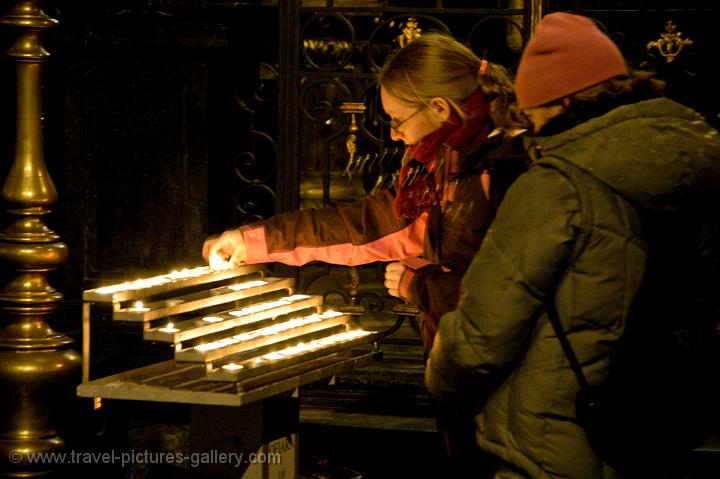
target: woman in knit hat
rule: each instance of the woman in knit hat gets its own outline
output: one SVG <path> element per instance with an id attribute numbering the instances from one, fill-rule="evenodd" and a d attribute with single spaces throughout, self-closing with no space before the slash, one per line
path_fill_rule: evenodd
<path id="1" fill-rule="evenodd" d="M 543 18 L 523 52 L 516 78 L 517 102 L 533 122 L 534 136 L 526 140 L 536 162 L 509 190 L 482 247 L 463 278 L 458 309 L 443 316 L 426 368 L 426 383 L 432 395 L 448 407 L 471 403 L 478 412 L 475 422 L 478 445 L 505 462 L 495 477 L 587 479 L 617 477 L 618 471 L 603 461 L 590 445 L 575 413 L 579 382 L 550 321 L 548 311 L 554 311 L 589 384 L 603 383 L 644 278 L 649 242 L 659 240 L 648 235 L 643 221 L 651 216 L 667 221 L 676 217 L 706 222 L 716 221 L 720 194 L 720 137 L 697 112 L 659 95 L 658 83 L 645 74 L 630 72 L 618 47 L 587 17 L 555 12 Z M 653 454 L 634 477 L 672 477 L 674 456 L 662 449 L 646 451 L 642 440 L 635 440 L 630 451 L 641 461 Z M 704 413 L 701 393 L 668 389 L 667 394 L 678 401 L 677 407 L 659 414 L 655 422 L 648 425 L 646 440 L 664 427 L 663 414 L 687 414 L 690 421 Z M 659 356 L 647 361 L 656 379 L 664 373 Z M 628 440 L 618 431 L 616 441 Z M 690 252 L 678 249 L 679 256 Z"/>
<path id="2" fill-rule="evenodd" d="M 382 105 L 390 120 L 390 134 L 393 140 L 404 142 L 406 149 L 394 191 L 381 189 L 352 205 L 335 205 L 276 216 L 258 223 L 225 232 L 218 238 L 209 239 L 202 248 L 205 259 L 217 254 L 236 264 L 274 262 L 295 265 L 316 261 L 345 265 L 358 265 L 380 261 L 391 262 L 386 269 L 385 285 L 390 294 L 412 302 L 421 312 L 421 332 L 426 354 L 431 346 L 440 316 L 457 306 L 460 279 L 479 247 L 507 188 L 528 167 L 527 155 L 514 135 L 523 130 L 525 118 L 516 109 L 512 79 L 504 67 L 480 58 L 469 48 L 448 35 L 430 32 L 415 39 L 390 57 L 377 75 Z M 469 428 L 466 441 L 449 440 L 450 455 L 456 457 L 463 441 L 474 447 L 473 431 Z"/>

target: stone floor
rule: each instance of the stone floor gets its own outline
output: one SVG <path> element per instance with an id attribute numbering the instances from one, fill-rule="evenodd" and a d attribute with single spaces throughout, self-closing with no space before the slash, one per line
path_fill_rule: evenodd
<path id="1" fill-rule="evenodd" d="M 336 477 L 392 478 L 403 477 L 443 477 L 443 445 L 437 432 L 432 408 L 423 384 L 422 348 L 420 344 L 383 344 L 384 359 L 380 362 L 337 377 L 332 385 L 317 384 L 300 389 L 300 444 L 302 467 L 301 471 L 311 477 L 318 464 L 330 463 L 342 467 Z"/>

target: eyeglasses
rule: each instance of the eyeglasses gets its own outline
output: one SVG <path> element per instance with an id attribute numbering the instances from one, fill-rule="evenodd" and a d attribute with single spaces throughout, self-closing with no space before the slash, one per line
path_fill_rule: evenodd
<path id="1" fill-rule="evenodd" d="M 394 130 L 400 134 L 399 128 L 405 123 L 418 113 L 426 108 L 425 104 L 417 109 L 412 113 L 404 118 L 399 120 L 397 119 L 391 119 L 389 123 L 390 128 Z"/>

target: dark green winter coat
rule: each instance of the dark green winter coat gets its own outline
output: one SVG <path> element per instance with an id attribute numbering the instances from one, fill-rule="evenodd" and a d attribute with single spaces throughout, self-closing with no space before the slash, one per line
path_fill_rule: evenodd
<path id="1" fill-rule="evenodd" d="M 443 316 L 428 365 L 426 380 L 430 392 L 443 402 L 461 398 L 481 408 L 476 417 L 478 445 L 532 477 L 586 479 L 614 477 L 614 473 L 597 458 L 576 421 L 574 402 L 579 385 L 544 312 L 543 302 L 552 296 L 562 324 L 591 384 L 603 381 L 611 346 L 623 332 L 629 306 L 641 282 L 646 258 L 636 205 L 658 211 L 696 211 L 720 206 L 720 137 L 696 112 L 668 99 L 655 99 L 622 106 L 553 136 L 531 138 L 539 160 L 510 188 L 480 251 L 463 278 L 459 309 Z M 567 161 L 591 174 L 610 188 L 590 183 L 579 190 L 559 168 Z M 582 211 L 592 211 L 592 218 L 581 215 L 581 200 L 584 204 Z"/>

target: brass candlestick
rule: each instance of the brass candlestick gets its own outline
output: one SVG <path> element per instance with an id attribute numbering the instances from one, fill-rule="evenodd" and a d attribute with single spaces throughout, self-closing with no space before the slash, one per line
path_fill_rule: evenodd
<path id="1" fill-rule="evenodd" d="M 68 253 L 59 236 L 44 224 L 42 217 L 50 212 L 49 207 L 57 201 L 57 192 L 47 170 L 43 156 L 41 82 L 42 65 L 49 55 L 42 46 L 40 36 L 42 31 L 58 23 L 40 9 L 37 1 L 19 1 L 9 13 L 0 18 L 0 24 L 21 29 L 21 34 L 7 53 L 15 64 L 16 80 L 16 134 L 15 157 L 1 193 L 11 224 L 0 233 L 0 260 L 3 280 L 0 284 L 0 452 L 0 473 L 12 477 L 32 477 L 46 474 L 59 465 L 39 460 L 37 454 L 57 452 L 65 445 L 53 426 L 50 411 L 51 401 L 59 402 L 57 395 L 60 387 L 68 384 L 80 370 L 80 356 L 70 348 L 71 339 L 53 330 L 46 321 L 58 308 L 64 296 L 48 284 L 47 274 L 66 262 Z"/>

